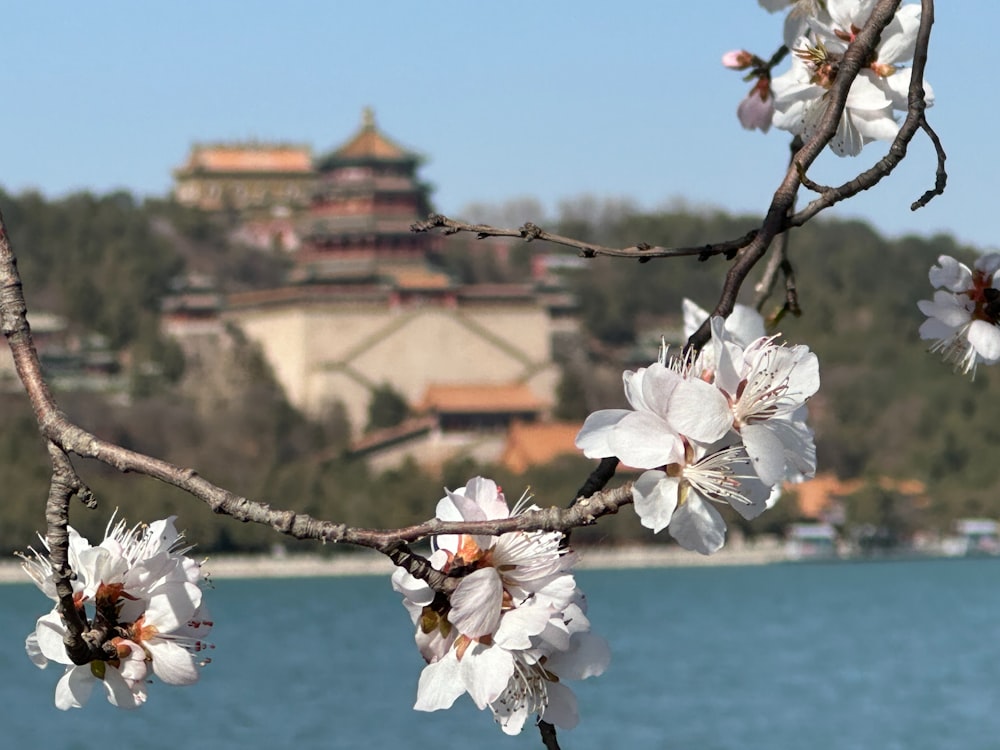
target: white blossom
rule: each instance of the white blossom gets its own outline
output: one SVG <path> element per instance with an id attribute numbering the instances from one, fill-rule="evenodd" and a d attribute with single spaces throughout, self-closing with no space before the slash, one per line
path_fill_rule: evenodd
<path id="1" fill-rule="evenodd" d="M 55 705 L 63 710 L 85 706 L 96 685 L 102 685 L 110 703 L 122 708 L 136 708 L 146 701 L 146 685 L 151 674 L 170 684 L 186 685 L 198 681 L 199 652 L 212 646 L 203 640 L 213 626 L 202 603 L 201 567 L 184 553 L 190 548 L 184 547 L 171 517 L 147 526 L 126 527 L 123 521 L 110 523 L 104 539 L 95 547 L 69 527 L 69 564 L 74 573 L 74 603 L 88 629 L 97 625 L 106 630 L 113 655 L 81 665 L 73 664 L 63 643 L 68 631 L 57 608 L 37 620 L 35 630 L 27 637 L 25 645 L 30 660 L 42 669 L 52 662 L 66 666 L 56 687 Z M 55 601 L 52 564 L 49 555 L 33 551 L 23 558 L 23 568 L 44 593 Z"/>
<path id="2" fill-rule="evenodd" d="M 610 657 L 605 641 L 590 633 L 583 600 L 571 571 L 576 556 L 565 547 L 562 533 L 537 531 L 507 533 L 500 535 L 440 535 L 429 562 L 439 571 L 462 574 L 454 591 L 447 598 L 399 567 L 392 576 L 392 587 L 404 595 L 404 603 L 416 628 L 415 641 L 428 664 L 421 673 L 414 709 L 429 711 L 449 708 L 462 693 L 468 693 L 479 709 L 489 708 L 505 733 L 518 734 L 528 717 L 534 714 L 563 728 L 571 728 L 577 721 L 575 696 L 559 679 L 581 679 L 604 672 Z M 492 480 L 476 477 L 438 502 L 437 518 L 450 521 L 482 521 L 509 517 L 530 508 L 525 497 L 510 512 L 503 494 Z"/>
<path id="3" fill-rule="evenodd" d="M 825 0 L 758 0 L 760 6 L 772 13 L 788 9 L 785 20 L 783 37 L 785 45 L 791 48 L 795 40 L 801 36 L 807 31 L 810 19 L 821 18 L 824 14 Z"/>
<path id="4" fill-rule="evenodd" d="M 591 458 L 615 456 L 631 467 L 647 469 L 633 485 L 633 504 L 642 524 L 656 532 L 666 529 L 685 547 L 709 555 L 723 546 L 726 524 L 712 503 L 727 504 L 750 520 L 775 502 L 773 489 L 790 476 L 815 474 L 816 462 L 812 432 L 806 424 L 806 402 L 819 388 L 818 359 L 804 346 L 777 345 L 775 336 L 765 336 L 762 317 L 750 308 L 742 307 L 727 321 L 718 316 L 711 319 L 712 339 L 696 357 L 688 354 L 668 361 L 665 347 L 658 362 L 637 371 L 623 373 L 626 396 L 633 410 L 602 410 L 589 415 L 575 442 Z M 708 315 L 689 299 L 684 302 L 685 332 L 689 337 Z"/>
<path id="5" fill-rule="evenodd" d="M 950 256 L 942 255 L 929 272 L 930 283 L 936 288 L 933 299 L 918 301 L 918 307 L 928 318 L 921 326 L 919 332 L 922 339 L 935 341 L 930 351 L 941 353 L 945 361 L 953 365 L 956 371 L 974 375 L 978 364 L 995 364 L 1000 360 L 1000 279 L 995 278 L 1000 267 L 1000 254 L 994 253 L 978 257 L 972 269 Z"/>
<path id="6" fill-rule="evenodd" d="M 729 337 L 736 343 L 745 347 L 753 341 L 766 335 L 765 323 L 763 317 L 753 308 L 739 303 L 734 306 L 732 313 L 724 320 L 724 329 Z M 686 340 L 709 318 L 709 313 L 687 297 L 682 300 L 683 334 Z"/>
<path id="7" fill-rule="evenodd" d="M 666 466 L 663 470 L 651 470 L 643 473 L 633 484 L 634 505 L 643 525 L 656 532 L 669 527 L 669 532 L 683 547 L 708 555 L 717 551 L 724 545 L 726 526 L 723 518 L 710 502 L 729 504 L 747 519 L 753 519 L 766 509 L 771 490 L 754 473 L 744 448 L 740 445 L 703 447 L 689 443 L 683 461 Z"/>
<path id="8" fill-rule="evenodd" d="M 778 484 L 789 475 L 798 473 L 811 476 L 816 470 L 815 449 L 812 433 L 806 424 L 806 401 L 816 393 L 820 383 L 817 357 L 805 345 L 789 346 L 775 344 L 776 336 L 758 338 L 745 347 L 734 341 L 724 328 L 722 319 L 717 317 L 712 320 L 711 360 L 714 366 L 714 385 L 724 393 L 733 414 L 733 428 L 738 434 L 760 480 L 769 486 Z"/>
<path id="9" fill-rule="evenodd" d="M 634 468 L 651 469 L 683 460 L 684 451 L 683 436 L 695 441 L 710 443 L 722 438 L 732 426 L 732 417 L 723 393 L 710 384 L 661 362 L 655 362 L 647 368 L 622 373 L 626 397 L 632 408 L 600 410 L 588 416 L 576 439 L 576 445 L 590 458 L 618 457 L 623 463 Z"/>
<path id="10" fill-rule="evenodd" d="M 875 4 L 875 0 L 827 0 L 825 11 L 808 16 L 809 34 L 799 36 L 791 46 L 793 57 L 790 70 L 772 80 L 775 110 L 773 124 L 808 139 L 814 134 L 828 107 L 829 94 L 848 46 L 867 21 Z M 852 84 L 836 133 L 830 143 L 831 150 L 841 156 L 857 155 L 867 142 L 894 139 L 900 127 L 893 112 L 906 111 L 910 71 L 901 65 L 913 57 L 921 10 L 916 4 L 901 7 L 883 32 L 873 58 L 867 62 Z M 925 81 L 926 103 L 933 104 L 933 92 Z"/>

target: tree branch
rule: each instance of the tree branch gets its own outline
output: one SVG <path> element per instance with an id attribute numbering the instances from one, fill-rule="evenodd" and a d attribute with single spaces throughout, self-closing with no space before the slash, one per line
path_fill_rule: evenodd
<path id="1" fill-rule="evenodd" d="M 935 147 L 938 163 L 936 173 L 935 187 L 928 191 L 911 205 L 911 211 L 926 205 L 935 195 L 943 194 L 947 180 L 945 165 L 946 155 L 937 136 L 927 123 L 924 113 L 927 107 L 923 82 L 931 30 L 934 20 L 934 0 L 922 0 L 920 24 L 918 30 L 908 93 L 907 114 L 885 157 L 850 181 L 838 187 L 821 189 L 821 194 L 804 208 L 789 218 L 788 226 L 801 226 L 821 211 L 862 191 L 873 187 L 890 174 L 906 156 L 908 146 L 919 128 L 925 130 Z M 873 20 L 884 3 L 879 3 L 872 15 Z M 864 30 L 868 30 L 871 20 Z"/>
<path id="2" fill-rule="evenodd" d="M 558 740 L 555 726 L 550 723 L 539 719 L 538 726 L 544 747 L 548 750 L 561 750 Z"/>
<path id="3" fill-rule="evenodd" d="M 836 78 L 828 93 L 829 102 L 814 134 L 794 156 L 783 180 L 777 189 L 757 235 L 749 245 L 741 250 L 727 273 L 719 302 L 709 318 L 692 334 L 687 343 L 689 349 L 700 349 L 710 338 L 710 318 L 716 316 L 727 317 L 732 311 L 743 283 L 755 265 L 766 253 L 774 237 L 793 224 L 788 216 L 793 207 L 801 179 L 835 134 L 853 83 L 876 47 L 882 32 L 891 21 L 901 0 L 879 0 L 866 23 L 848 47 L 840 64 Z"/>
<path id="4" fill-rule="evenodd" d="M 102 646 L 105 640 L 106 633 L 91 629 L 81 609 L 77 607 L 72 584 L 73 573 L 68 560 L 69 539 L 68 528 L 69 504 L 73 495 L 79 493 L 92 498 L 90 491 L 82 485 L 67 455 L 55 443 L 49 442 L 47 446 L 52 464 L 52 474 L 45 513 L 47 527 L 46 540 L 57 598 L 57 609 L 66 627 L 64 642 L 67 653 L 74 664 L 82 665 L 98 659 L 106 658 Z"/>
<path id="5" fill-rule="evenodd" d="M 729 316 L 746 277 L 767 251 L 775 237 L 794 226 L 800 226 L 823 210 L 875 185 L 891 172 L 905 156 L 907 146 L 918 128 L 925 128 L 939 154 L 936 186 L 912 205 L 916 209 L 944 190 L 947 175 L 944 171 L 944 152 L 924 116 L 926 104 L 923 86 L 923 77 L 933 17 L 933 0 L 922 0 L 922 13 L 911 75 L 907 116 L 886 157 L 851 181 L 833 189 L 819 185 L 806 176 L 807 171 L 835 134 L 853 82 L 871 57 L 883 31 L 895 15 L 901 0 L 880 0 L 873 9 L 868 21 L 849 46 L 839 67 L 837 77 L 830 89 L 827 109 L 813 137 L 799 148 L 774 196 L 760 227 L 738 238 L 701 246 L 666 248 L 641 244 L 626 248 L 612 248 L 550 233 L 529 222 L 516 230 L 480 224 L 469 224 L 436 214 L 411 226 L 412 231 L 421 232 L 442 229 L 444 234 L 473 233 L 480 239 L 488 237 L 517 237 L 529 242 L 538 239 L 577 249 L 584 258 L 602 255 L 648 260 L 652 258 L 696 256 L 703 260 L 717 254 L 736 261 L 729 269 L 719 300 L 711 315 Z M 794 212 L 794 201 L 800 185 L 805 184 L 821 194 L 798 214 Z M 709 324 L 707 320 L 689 339 L 688 347 L 699 349 L 709 338 Z M 786 310 L 798 310 L 793 276 L 786 276 Z"/>
<path id="6" fill-rule="evenodd" d="M 548 232 L 529 222 L 516 229 L 500 228 L 482 224 L 470 224 L 433 213 L 428 219 L 411 225 L 411 232 L 426 232 L 441 228 L 444 236 L 464 232 L 477 234 L 477 240 L 489 237 L 511 237 L 523 239 L 527 242 L 541 240 L 579 250 L 581 257 L 592 258 L 600 255 L 645 260 L 661 257 L 680 257 L 697 256 L 701 259 L 720 254 L 730 257 L 753 240 L 757 231 L 752 231 L 738 238 L 709 245 L 669 248 L 654 246 L 643 243 L 627 248 L 613 248 L 586 242 Z"/>

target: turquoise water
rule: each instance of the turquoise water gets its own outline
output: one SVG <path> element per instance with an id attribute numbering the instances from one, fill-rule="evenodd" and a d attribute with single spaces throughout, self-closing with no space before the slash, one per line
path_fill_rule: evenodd
<path id="1" fill-rule="evenodd" d="M 578 729 L 560 734 L 564 750 L 619 748 L 677 748 L 697 750 L 894 750 L 991 749 L 1000 747 L 1000 638 L 1000 560 L 939 561 L 582 572 L 578 579 L 588 595 L 593 626 L 612 643 L 613 663 L 605 676 L 575 685 L 584 717 Z M 5 737 L 22 747 L 89 748 L 413 748 L 451 749 L 542 748 L 537 733 L 529 728 L 518 737 L 507 738 L 464 697 L 452 711 L 427 714 L 411 711 L 421 661 L 413 646 L 409 620 L 387 580 L 379 578 L 219 581 L 208 595 L 216 623 L 213 659 L 194 688 L 150 685 L 148 705 L 134 713 L 115 710 L 96 694 L 87 709 L 65 713 L 51 707 L 58 669 L 38 670 L 24 657 L 23 639 L 48 602 L 33 586 L 0 585 L 0 701 Z"/>

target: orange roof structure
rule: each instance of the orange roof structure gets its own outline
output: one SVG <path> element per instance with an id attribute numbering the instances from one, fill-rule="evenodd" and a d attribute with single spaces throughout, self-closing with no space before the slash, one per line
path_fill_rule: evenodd
<path id="1" fill-rule="evenodd" d="M 837 499 L 857 492 L 864 485 L 863 481 L 858 479 L 846 481 L 841 480 L 832 474 L 820 474 L 815 477 L 799 483 L 786 483 L 785 489 L 795 493 L 800 515 L 805 518 L 821 518 L 825 512 L 835 503 Z"/>
<path id="2" fill-rule="evenodd" d="M 392 160 L 413 158 L 411 154 L 380 132 L 376 127 L 374 113 L 370 106 L 363 109 L 361 129 L 350 139 L 336 150 L 333 156 L 339 159 L 351 160 L 360 159 L 371 159 Z"/>
<path id="3" fill-rule="evenodd" d="M 481 384 L 453 385 L 435 384 L 429 385 L 419 408 L 425 411 L 440 412 L 487 413 L 537 412 L 543 409 L 545 405 L 526 384 Z"/>
<path id="4" fill-rule="evenodd" d="M 507 441 L 501 459 L 502 464 L 512 471 L 522 473 L 530 467 L 546 463 L 561 455 L 574 454 L 579 452 L 575 445 L 575 439 L 583 423 L 552 422 L 548 423 L 527 423 L 515 421 L 508 430 Z"/>
<path id="5" fill-rule="evenodd" d="M 187 162 L 178 172 L 238 172 L 243 173 L 258 172 L 309 173 L 313 170 L 311 153 L 308 147 L 302 146 L 234 143 L 215 145 L 197 145 L 193 147 Z"/>
<path id="6" fill-rule="evenodd" d="M 397 288 L 404 289 L 448 289 L 452 284 L 450 277 L 446 274 L 425 268 L 417 267 L 413 268 L 387 268 L 382 271 L 383 275 L 392 278 Z"/>
<path id="7" fill-rule="evenodd" d="M 819 474 L 814 478 L 798 483 L 786 483 L 785 490 L 795 493 L 800 514 L 805 518 L 820 518 L 841 498 L 852 495 L 871 483 L 861 479 L 841 480 L 832 474 Z M 927 486 L 918 480 L 910 479 L 896 480 L 889 477 L 879 477 L 875 483 L 881 489 L 916 498 L 924 494 Z"/>

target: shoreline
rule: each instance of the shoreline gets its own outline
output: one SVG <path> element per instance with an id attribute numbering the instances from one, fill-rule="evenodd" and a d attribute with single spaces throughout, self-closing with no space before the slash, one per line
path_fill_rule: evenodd
<path id="1" fill-rule="evenodd" d="M 207 556 L 203 566 L 210 579 L 291 578 L 355 576 L 364 575 L 390 575 L 394 567 L 388 559 L 376 553 L 353 552 L 329 556 L 309 554 L 299 555 L 227 555 Z M 635 545 L 620 547 L 584 547 L 577 550 L 579 561 L 575 569 L 607 570 L 645 568 L 761 565 L 783 562 L 788 559 L 781 546 L 740 547 L 726 548 L 711 556 L 705 556 L 676 547 Z M 18 562 L 0 562 L 0 583 L 31 583 Z"/>

